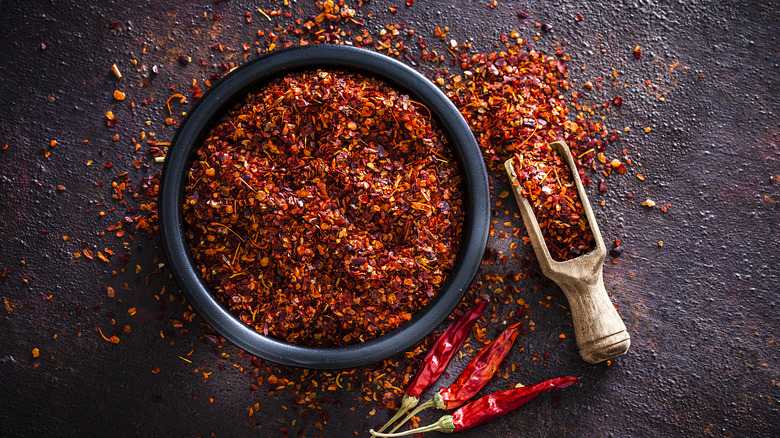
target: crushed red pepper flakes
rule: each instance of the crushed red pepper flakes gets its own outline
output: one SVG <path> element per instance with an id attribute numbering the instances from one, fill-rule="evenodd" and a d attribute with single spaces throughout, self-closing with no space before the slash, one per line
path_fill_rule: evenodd
<path id="1" fill-rule="evenodd" d="M 543 237 L 552 257 L 557 261 L 568 260 L 589 252 L 595 248 L 595 240 L 586 216 L 570 169 L 556 150 L 545 146 L 521 153 L 516 153 L 513 160 L 515 173 L 523 195 L 530 203 L 540 227 Z"/>
<path id="2" fill-rule="evenodd" d="M 446 86 L 448 96 L 457 106 L 472 129 L 482 150 L 484 159 L 490 170 L 497 170 L 503 162 L 515 152 L 538 147 L 562 139 L 569 145 L 579 167 L 584 167 L 591 164 L 596 154 L 604 152 L 608 143 L 621 141 L 616 132 L 609 133 L 602 124 L 588 119 L 581 111 L 571 121 L 568 116 L 569 110 L 561 96 L 562 91 L 569 88 L 566 64 L 569 55 L 557 57 L 530 50 L 520 44 L 506 43 L 504 51 L 487 54 L 474 54 L 470 56 L 464 52 L 457 54 L 461 67 L 473 74 L 464 77 L 453 75 Z M 581 179 L 588 186 L 590 179 L 581 171 Z"/>
<path id="3" fill-rule="evenodd" d="M 184 207 L 187 235 L 200 273 L 232 312 L 257 331 L 289 342 L 310 345 L 340 345 L 362 342 L 398 327 L 434 296 L 455 261 L 463 219 L 460 175 L 444 139 L 422 106 L 376 80 L 353 74 L 320 71 L 288 75 L 275 81 L 235 109 L 209 135 L 193 162 Z"/>

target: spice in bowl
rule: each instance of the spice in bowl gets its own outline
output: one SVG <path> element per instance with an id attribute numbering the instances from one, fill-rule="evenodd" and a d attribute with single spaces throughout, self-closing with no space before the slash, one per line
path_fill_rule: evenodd
<path id="1" fill-rule="evenodd" d="M 570 169 L 558 152 L 546 144 L 514 155 L 513 161 L 515 174 L 522 190 L 522 194 L 529 202 L 534 212 L 549 252 L 555 261 L 565 261 L 585 254 L 595 249 L 595 240 L 586 216 Z"/>
<path id="2" fill-rule="evenodd" d="M 234 106 L 206 136 L 190 168 L 183 207 L 186 235 L 197 270 L 223 304 L 243 322 L 263 334 L 297 345 L 328 347 L 363 342 L 399 327 L 430 301 L 444 283 L 456 260 L 463 226 L 462 183 L 458 165 L 427 108 L 379 80 L 348 72 L 315 71 L 292 73 L 276 79 Z"/>

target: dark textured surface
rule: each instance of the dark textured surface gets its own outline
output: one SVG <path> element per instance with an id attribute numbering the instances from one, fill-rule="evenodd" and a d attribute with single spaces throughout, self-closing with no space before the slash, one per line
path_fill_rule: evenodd
<path id="1" fill-rule="evenodd" d="M 563 374 L 582 375 L 582 385 L 546 395 L 512 415 L 459 436 L 713 436 L 770 437 L 779 431 L 778 301 L 780 261 L 780 183 L 769 180 L 780 176 L 780 52 L 780 5 L 776 2 L 566 2 L 502 1 L 492 10 L 488 2 L 419 1 L 411 8 L 401 7 L 395 16 L 386 11 L 390 3 L 373 1 L 360 10 L 376 14 L 365 26 L 373 32 L 385 24 L 405 21 L 431 42 L 433 27 L 449 25 L 449 38 L 472 41 L 476 51 L 492 50 L 501 32 L 517 29 L 523 38 L 535 35 L 534 21 L 554 26 L 534 44 L 542 50 L 563 39 L 572 58 L 569 76 L 579 85 L 600 76 L 619 85 L 586 91 L 584 100 L 599 104 L 620 93 L 627 105 L 605 110 L 610 128 L 630 127 L 623 144 L 634 163 L 625 177 L 609 177 L 607 194 L 591 189 L 602 231 L 608 242 L 618 237 L 626 249 L 616 264 L 605 265 L 605 281 L 634 341 L 628 354 L 607 365 L 588 366 L 579 358 L 561 290 L 530 276 L 518 285 L 533 314 L 534 330 L 519 339 L 525 350 L 512 352 L 511 361 L 522 363 L 508 381 L 528 383 Z M 253 42 L 261 17 L 251 25 L 243 23 L 244 10 L 255 11 L 256 3 L 200 1 L 192 2 L 4 2 L 0 15 L 0 150 L 0 205 L 0 268 L 10 272 L 0 283 L 4 306 L 0 310 L 0 436 L 134 436 L 280 436 L 280 426 L 289 426 L 290 435 L 341 437 L 383 422 L 390 414 L 377 403 L 364 401 L 359 392 L 339 391 L 320 408 L 329 412 L 323 432 L 314 427 L 321 414 L 292 413 L 290 390 L 249 392 L 249 382 L 232 364 L 251 365 L 234 347 L 201 343 L 199 319 L 183 323 L 189 333 L 173 329 L 171 318 L 180 319 L 185 305 L 166 296 L 177 288 L 166 274 L 145 276 L 165 260 L 154 242 L 136 233 L 127 273 L 119 272 L 116 254 L 109 264 L 72 257 L 84 241 L 92 249 L 121 249 L 120 240 L 99 233 L 125 215 L 111 199 L 110 179 L 126 169 L 136 181 L 151 170 L 131 167 L 136 156 L 155 166 L 144 148 L 135 153 L 131 139 L 145 129 L 169 141 L 173 129 L 160 130 L 171 85 L 185 90 L 192 78 L 207 79 L 214 69 L 175 63 L 180 53 L 218 63 L 229 56 L 210 49 L 215 41 L 237 49 L 233 61 L 241 63 L 241 42 Z M 117 106 L 110 94 L 119 86 L 136 100 L 156 96 L 153 104 L 122 110 L 117 128 L 105 127 L 104 112 Z M 104 342 L 94 330 L 100 326 L 109 336 L 111 311 L 118 327 L 130 324 L 133 330 L 117 346 Z M 149 87 L 139 88 L 141 64 L 160 66 Z M 648 198 L 671 206 L 666 213 L 639 205 Z M 119 83 L 108 70 L 116 62 L 128 75 Z M 260 401 L 255 430 L 247 418 L 248 408 Z M 494 196 L 506 188 L 505 178 L 494 174 Z M 506 250 L 510 241 L 495 238 L 488 245 Z M 101 285 L 114 287 L 117 298 L 107 298 Z M 316 9 L 307 2 L 297 2 L 307 15 Z M 208 379 L 193 371 L 200 367 L 213 372 Z M 633 59 L 635 45 L 642 46 L 643 58 Z M 536 14 L 518 21 L 519 9 Z M 221 13 L 219 24 L 202 16 Z M 425 423 L 438 417 L 432 413 L 422 416 Z M 500 209 L 497 228 L 507 219 Z"/>

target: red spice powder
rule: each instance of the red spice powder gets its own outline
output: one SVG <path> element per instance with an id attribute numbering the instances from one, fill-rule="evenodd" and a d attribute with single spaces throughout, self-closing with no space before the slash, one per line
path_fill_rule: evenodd
<path id="1" fill-rule="evenodd" d="M 232 313 L 260 332 L 291 343 L 312 346 L 344 345 L 367 340 L 399 327 L 436 294 L 454 263 L 458 251 L 463 219 L 461 179 L 458 166 L 425 107 L 377 80 L 350 73 L 318 71 L 292 74 L 276 80 L 234 107 L 208 135 L 191 166 L 184 204 L 186 233 L 196 263 L 203 278 Z"/>

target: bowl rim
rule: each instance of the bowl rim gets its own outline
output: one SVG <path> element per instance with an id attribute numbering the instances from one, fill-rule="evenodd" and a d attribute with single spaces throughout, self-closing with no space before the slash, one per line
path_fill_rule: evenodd
<path id="1" fill-rule="evenodd" d="M 317 44 L 293 47 L 272 52 L 236 68 L 208 90 L 188 113 L 173 138 L 162 171 L 158 203 L 158 215 L 163 248 L 174 278 L 195 311 L 221 335 L 242 349 L 263 359 L 284 365 L 323 370 L 352 368 L 377 362 L 408 349 L 428 335 L 449 316 L 461 300 L 479 268 L 487 242 L 490 217 L 490 200 L 487 174 L 480 150 L 466 121 L 444 93 L 429 80 L 408 66 L 382 54 L 350 46 Z M 325 69 L 355 71 L 375 77 L 404 92 L 421 102 L 430 110 L 459 162 L 464 185 L 464 198 L 466 209 L 460 250 L 454 266 L 444 285 L 425 307 L 398 328 L 368 341 L 339 347 L 309 347 L 292 344 L 264 335 L 243 323 L 219 302 L 197 272 L 184 233 L 183 211 L 184 189 L 192 155 L 214 123 L 237 101 L 245 98 L 247 92 L 280 75 L 306 69 Z"/>

